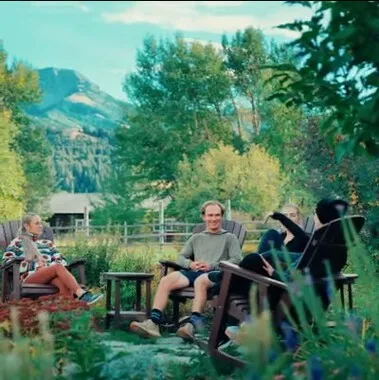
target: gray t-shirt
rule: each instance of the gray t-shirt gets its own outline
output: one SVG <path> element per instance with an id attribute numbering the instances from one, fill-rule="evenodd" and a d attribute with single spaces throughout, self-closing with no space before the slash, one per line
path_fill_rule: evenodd
<path id="1" fill-rule="evenodd" d="M 235 235 L 224 230 L 217 233 L 213 233 L 206 231 L 192 235 L 190 239 L 188 240 L 180 253 L 178 264 L 188 269 L 192 261 L 203 261 L 212 265 L 212 269 L 219 269 L 218 265 L 220 261 L 228 261 L 235 264 L 239 264 L 242 259 L 242 254 L 238 239 Z"/>

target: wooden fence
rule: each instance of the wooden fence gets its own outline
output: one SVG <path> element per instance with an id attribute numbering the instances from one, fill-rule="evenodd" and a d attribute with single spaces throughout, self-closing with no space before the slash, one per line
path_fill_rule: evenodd
<path id="1" fill-rule="evenodd" d="M 56 239 L 73 238 L 76 236 L 86 236 L 90 238 L 106 234 L 118 237 L 120 241 L 126 244 L 143 243 L 151 242 L 152 243 L 158 243 L 162 245 L 177 243 L 183 243 L 192 235 L 192 231 L 196 223 L 172 222 L 167 223 L 151 223 L 135 224 L 131 225 L 126 223 L 122 225 L 110 225 L 98 226 L 96 225 L 82 226 L 52 227 Z M 260 221 L 242 223 L 248 231 L 246 242 L 256 243 L 262 234 L 269 226 Z"/>

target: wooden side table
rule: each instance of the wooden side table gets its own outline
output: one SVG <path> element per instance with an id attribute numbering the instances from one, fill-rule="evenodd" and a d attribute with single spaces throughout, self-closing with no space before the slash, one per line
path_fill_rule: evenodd
<path id="1" fill-rule="evenodd" d="M 154 277 L 154 274 L 146 273 L 120 272 L 103 272 L 103 278 L 106 283 L 106 307 L 107 311 L 105 324 L 108 329 L 112 319 L 113 319 L 116 327 L 119 326 L 121 321 L 126 320 L 132 320 L 143 321 L 149 316 L 151 309 L 151 282 Z M 122 281 L 136 281 L 136 297 L 135 310 L 129 310 L 127 311 L 121 310 L 121 294 L 120 290 Z M 141 307 L 141 295 L 142 285 L 145 281 L 146 285 L 146 303 L 143 311 Z M 112 310 L 112 281 L 115 281 L 115 290 L 114 307 Z"/>

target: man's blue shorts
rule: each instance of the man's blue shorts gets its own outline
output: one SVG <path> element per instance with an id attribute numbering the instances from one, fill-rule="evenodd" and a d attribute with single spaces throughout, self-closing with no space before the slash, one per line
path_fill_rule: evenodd
<path id="1" fill-rule="evenodd" d="M 182 273 L 189 281 L 189 286 L 193 287 L 194 285 L 195 280 L 200 276 L 206 273 L 208 273 L 210 272 L 202 271 L 184 270 L 181 270 L 180 273 Z"/>

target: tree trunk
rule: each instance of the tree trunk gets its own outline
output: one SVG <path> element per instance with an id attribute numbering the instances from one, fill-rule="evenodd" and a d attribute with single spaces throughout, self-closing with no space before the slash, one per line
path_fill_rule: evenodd
<path id="1" fill-rule="evenodd" d="M 250 100 L 252 112 L 252 125 L 256 135 L 257 135 L 260 133 L 261 123 L 259 112 L 256 105 L 254 93 L 250 92 L 249 93 Z"/>
<path id="2" fill-rule="evenodd" d="M 234 92 L 230 91 L 232 103 L 237 117 L 237 127 L 239 136 L 242 137 L 242 128 L 240 116 L 239 111 L 234 98 L 233 93 Z"/>

